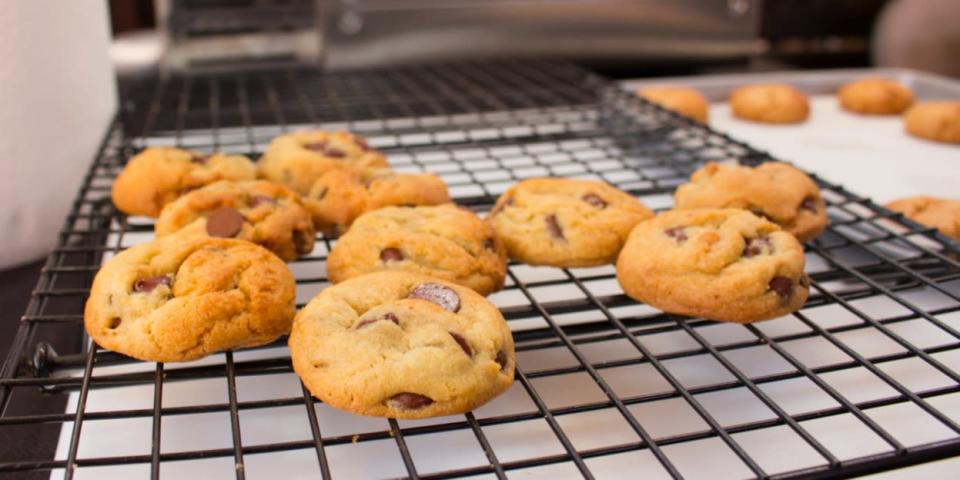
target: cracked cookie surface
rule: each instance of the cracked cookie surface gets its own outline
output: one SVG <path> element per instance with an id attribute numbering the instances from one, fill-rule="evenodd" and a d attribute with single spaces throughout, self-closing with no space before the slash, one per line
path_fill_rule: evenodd
<path id="1" fill-rule="evenodd" d="M 206 154 L 176 148 L 160 147 L 149 147 L 132 157 L 116 179 L 112 187 L 112 200 L 118 209 L 128 214 L 155 217 L 159 215 L 163 206 L 189 191 L 222 180 L 253 180 L 256 176 L 256 167 L 248 158 L 240 155 Z"/>
<path id="2" fill-rule="evenodd" d="M 749 210 L 776 223 L 802 241 L 814 238 L 821 233 L 828 223 L 828 218 L 825 203 L 815 182 L 803 172 L 785 163 L 779 162 L 767 162 L 753 168 L 736 164 L 719 164 L 710 162 L 692 174 L 689 184 L 680 185 L 675 192 L 675 209 L 717 208 L 736 208 Z"/>
<path id="3" fill-rule="evenodd" d="M 638 225 L 631 234 L 617 262 L 617 278 L 626 295 L 667 312 L 716 320 L 745 323 L 783 316 L 802 307 L 809 294 L 809 280 L 804 273 L 804 255 L 802 247 L 795 237 L 781 230 L 776 224 L 739 209 L 670 210 Z"/>
<path id="4" fill-rule="evenodd" d="M 310 392 L 333 407 L 363 415 L 396 418 L 422 418 L 466 412 L 480 406 L 512 386 L 515 363 L 514 346 L 511 333 L 499 310 L 483 297 L 468 288 L 427 276 L 397 271 L 381 271 L 351 279 L 323 290 L 298 313 L 288 340 L 294 369 Z"/>
<path id="5" fill-rule="evenodd" d="M 483 295 L 502 289 L 506 271 L 506 250 L 492 228 L 469 210 L 450 204 L 437 206 L 413 207 L 389 207 L 373 211 L 359 217 L 347 233 L 339 239 L 327 259 L 327 271 L 331 281 L 335 283 L 378 270 L 400 270 L 428 275 L 469 287 Z"/>
<path id="6" fill-rule="evenodd" d="M 904 113 L 904 124 L 907 132 L 919 138 L 947 143 L 960 143 L 960 101 L 941 101 L 937 102 L 921 102 L 914 105 Z"/>
<path id="7" fill-rule="evenodd" d="M 784 84 L 760 84 L 740 87 L 732 92 L 730 99 L 731 110 L 734 116 L 746 120 L 762 123 L 782 124 L 799 123 L 804 121 L 808 118 L 810 109 L 808 98 L 804 93 L 792 86 Z"/>
<path id="8" fill-rule="evenodd" d="M 866 78 L 847 83 L 840 88 L 837 94 L 840 105 L 846 110 L 857 113 L 875 115 L 891 115 L 900 114 L 912 104 L 914 99 L 913 91 L 900 83 L 893 80 L 878 78 Z"/>
<path id="9" fill-rule="evenodd" d="M 908 218 L 918 223 L 939 229 L 944 235 L 960 240 L 960 200 L 948 199 L 926 196 L 918 196 L 894 200 L 885 205 L 888 209 L 902 213 Z"/>
<path id="10" fill-rule="evenodd" d="M 365 213 L 389 206 L 408 206 L 437 205 L 449 202 L 450 198 L 446 185 L 440 178 L 430 173 L 410 174 L 395 173 L 388 169 L 340 170 L 329 171 L 319 178 L 311 187 L 305 198 L 306 205 L 312 214 L 314 222 L 318 229 L 325 231 L 346 232 L 355 219 Z"/>
<path id="11" fill-rule="evenodd" d="M 546 265 L 562 267 L 581 267 L 596 266 L 614 262 L 631 229 L 640 221 L 653 216 L 653 212 L 632 196 L 600 181 L 560 178 L 540 178 L 521 181 L 502 194 L 486 218 L 505 244 L 509 258 L 532 265 Z"/>
<path id="12" fill-rule="evenodd" d="M 145 361 L 172 362 L 195 360 L 219 351 L 269 343 L 288 332 L 295 312 L 295 291 L 294 278 L 282 260 L 263 248 L 245 241 L 197 236 L 184 237 L 172 235 L 148 243 L 135 246 L 121 252 L 104 264 L 95 277 L 84 311 L 84 323 L 87 332 L 101 347 Z"/>
<path id="13" fill-rule="evenodd" d="M 179 232 L 183 234 L 196 234 L 224 238 L 233 238 L 250 241 L 265 247 L 288 262 L 314 250 L 315 232 L 311 218 L 299 195 L 281 185 L 268 181 L 222 182 L 211 184 L 186 194 L 164 207 L 155 224 L 155 234 L 160 237 Z"/>
<path id="14" fill-rule="evenodd" d="M 263 178 L 285 185 L 301 195 L 307 195 L 314 183 L 324 174 L 330 171 L 340 169 L 357 169 L 361 170 L 388 167 L 388 163 L 382 153 L 370 147 L 363 137 L 342 131 L 332 132 L 314 130 L 312 131 L 300 131 L 279 136 L 273 139 L 257 163 L 258 174 Z"/>

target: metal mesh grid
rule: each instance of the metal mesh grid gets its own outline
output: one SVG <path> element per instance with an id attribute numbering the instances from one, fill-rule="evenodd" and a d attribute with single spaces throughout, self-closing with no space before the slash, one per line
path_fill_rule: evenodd
<path id="1" fill-rule="evenodd" d="M 520 475 L 536 478 L 640 476 L 658 478 L 826 478 L 879 470 L 960 454 L 960 271 L 955 243 L 816 176 L 828 205 L 832 226 L 806 249 L 812 296 L 802 310 L 785 318 L 744 326 L 667 315 L 623 296 L 611 268 L 557 269 L 511 264 L 505 290 L 491 296 L 514 329 L 518 355 L 516 383 L 508 393 L 471 414 L 421 421 L 367 419 L 338 412 L 312 399 L 295 378 L 283 344 L 217 355 L 198 362 L 168 365 L 136 362 L 103 350 L 60 344 L 58 354 L 44 344 L 60 329 L 79 330 L 87 288 L 100 263 L 118 250 L 151 239 L 150 221 L 120 216 L 109 202 L 109 185 L 127 157 L 146 145 L 178 145 L 203 151 L 221 150 L 257 156 L 276 133 L 302 127 L 344 128 L 364 134 L 401 171 L 429 170 L 443 177 L 457 201 L 483 213 L 498 195 L 518 179 L 547 175 L 600 178 L 634 194 L 655 209 L 669 208 L 672 190 L 707 159 L 757 163 L 769 157 L 727 137 L 642 102 L 581 70 L 563 64 L 502 62 L 461 64 L 328 75 L 306 70 L 224 76 L 181 77 L 128 87 L 126 108 L 104 141 L 42 274 L 0 376 L 0 429 L 14 429 L 28 439 L 43 426 L 63 429 L 55 454 L 40 458 L 0 459 L 0 471 L 15 477 L 52 470 L 54 478 L 209 477 L 261 478 L 285 470 L 290 477 L 505 477 Z M 298 307 L 327 285 L 323 260 L 335 240 L 322 237 L 313 253 L 290 264 L 298 283 Z M 39 391 L 67 397 L 67 410 L 14 414 L 7 409 L 15 398 Z"/>

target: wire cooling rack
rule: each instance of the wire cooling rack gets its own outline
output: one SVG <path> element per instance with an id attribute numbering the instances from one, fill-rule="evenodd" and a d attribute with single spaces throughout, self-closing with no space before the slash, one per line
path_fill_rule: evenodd
<path id="1" fill-rule="evenodd" d="M 475 478 L 830 478 L 882 470 L 960 454 L 960 269 L 958 244 L 817 176 L 832 222 L 823 236 L 805 245 L 812 286 L 809 302 L 794 315 L 746 326 L 669 315 L 624 297 L 611 268 L 560 269 L 511 264 L 505 290 L 491 296 L 516 334 L 518 365 L 514 388 L 487 405 L 469 414 L 417 421 L 363 418 L 337 411 L 311 398 L 292 372 L 284 344 L 215 355 L 197 362 L 170 365 L 137 362 L 60 334 L 82 329 L 82 306 L 97 267 L 117 251 L 152 238 L 149 219 L 121 217 L 108 201 L 111 182 L 127 158 L 144 146 L 167 145 L 259 155 L 274 135 L 301 127 L 342 128 L 365 134 L 399 171 L 432 171 L 443 177 L 456 201 L 484 213 L 502 191 L 519 179 L 549 175 L 604 179 L 660 210 L 671 206 L 671 191 L 707 160 L 759 163 L 768 155 L 637 99 L 589 73 L 564 64 L 532 62 L 454 64 L 326 75 L 310 70 L 164 78 L 125 86 L 123 111 L 106 136 L 42 274 L 0 374 L 0 432 L 29 444 L 50 438 L 49 446 L 0 458 L 0 473 L 15 478 L 374 478 L 378 477 Z M 336 240 L 322 237 L 312 253 L 292 263 L 300 306 L 327 285 L 324 258 Z M 38 394 L 66 401 L 43 408 Z"/>

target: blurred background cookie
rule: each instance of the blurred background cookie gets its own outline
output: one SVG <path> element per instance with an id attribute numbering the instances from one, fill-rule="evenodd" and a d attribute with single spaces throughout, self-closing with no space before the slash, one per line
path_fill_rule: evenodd
<path id="1" fill-rule="evenodd" d="M 902 213 L 908 218 L 918 223 L 938 229 L 943 234 L 960 240 L 960 200 L 942 198 L 926 196 L 913 197 L 898 199 L 890 202 L 885 205 L 888 209 Z"/>
<path id="2" fill-rule="evenodd" d="M 938 102 L 920 102 L 911 107 L 904 115 L 904 123 L 907 132 L 917 137 L 929 140 L 948 143 L 960 143 L 960 101 L 940 101 Z"/>
<path id="3" fill-rule="evenodd" d="M 693 88 L 676 86 L 659 86 L 640 89 L 637 93 L 641 97 L 666 109 L 671 110 L 703 123 L 707 123 L 709 114 L 709 102 L 699 91 Z"/>
<path id="4" fill-rule="evenodd" d="M 913 93 L 910 89 L 898 82 L 888 79 L 872 78 L 853 81 L 844 85 L 838 90 L 838 99 L 841 106 L 848 111 L 864 114 L 885 115 L 900 114 L 912 104 L 914 99 Z"/>
<path id="5" fill-rule="evenodd" d="M 803 122 L 807 119 L 810 111 L 809 101 L 806 94 L 792 86 L 784 84 L 759 84 L 740 87 L 733 91 L 730 98 L 730 104 L 733 114 L 741 119 L 763 123 L 786 124 Z"/>

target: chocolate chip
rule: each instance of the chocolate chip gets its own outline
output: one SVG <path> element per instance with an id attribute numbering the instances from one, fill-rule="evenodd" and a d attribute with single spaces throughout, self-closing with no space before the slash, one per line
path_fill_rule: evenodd
<path id="1" fill-rule="evenodd" d="M 327 142 L 325 141 L 318 141 L 314 142 L 310 142 L 303 145 L 304 148 L 309 150 L 316 151 L 321 151 L 325 149 Z"/>
<path id="2" fill-rule="evenodd" d="M 402 261 L 404 258 L 403 252 L 396 248 L 385 248 L 380 253 L 380 259 L 384 262 L 398 261 Z"/>
<path id="3" fill-rule="evenodd" d="M 297 253 L 302 254 L 310 253 L 313 249 L 315 238 L 314 232 L 306 230 L 294 230 L 292 238 Z"/>
<path id="4" fill-rule="evenodd" d="M 685 242 L 688 238 L 685 232 L 685 227 L 672 227 L 664 230 L 664 234 L 674 239 L 679 243 Z"/>
<path id="5" fill-rule="evenodd" d="M 487 237 L 484 241 L 484 248 L 491 251 L 495 250 L 495 242 L 493 238 Z"/>
<path id="6" fill-rule="evenodd" d="M 388 401 L 393 408 L 411 410 L 416 410 L 431 405 L 435 401 L 426 396 L 414 393 L 405 392 L 393 396 Z"/>
<path id="7" fill-rule="evenodd" d="M 115 329 L 119 327 L 123 320 L 119 317 L 114 317 L 110 319 L 108 326 L 109 329 Z"/>
<path id="8" fill-rule="evenodd" d="M 168 276 L 159 276 L 155 277 L 151 277 L 139 279 L 134 282 L 133 287 L 133 292 L 141 292 L 148 293 L 152 291 L 157 287 L 161 285 L 165 285 L 169 287 L 172 285 L 172 279 Z"/>
<path id="9" fill-rule="evenodd" d="M 817 203 L 815 199 L 811 197 L 806 197 L 800 205 L 800 209 L 807 210 L 814 213 L 817 213 L 818 209 Z"/>
<path id="10" fill-rule="evenodd" d="M 547 230 L 551 237 L 557 240 L 565 240 L 564 234 L 562 229 L 555 214 L 551 214 L 547 216 L 546 215 L 545 219 Z"/>
<path id="11" fill-rule="evenodd" d="M 207 219 L 206 228 L 207 233 L 213 237 L 231 238 L 240 232 L 245 219 L 236 209 L 229 207 L 223 206 L 216 209 L 208 215 Z"/>
<path id="12" fill-rule="evenodd" d="M 769 284 L 769 288 L 777 294 L 782 302 L 786 302 L 791 296 L 793 289 L 793 281 L 784 277 L 774 277 Z"/>
<path id="13" fill-rule="evenodd" d="M 597 195 L 592 193 L 589 193 L 582 196 L 582 200 L 597 208 L 602 209 L 606 208 L 609 204 L 607 202 Z"/>
<path id="14" fill-rule="evenodd" d="M 249 204 L 252 209 L 262 204 L 272 205 L 276 204 L 276 200 L 270 196 L 262 195 L 255 195 L 250 199 Z"/>
<path id="15" fill-rule="evenodd" d="M 453 332 L 449 332 L 453 338 L 467 355 L 468 356 L 472 357 L 473 353 L 471 348 L 469 344 L 466 339 L 462 336 L 458 334 Z"/>
<path id="16" fill-rule="evenodd" d="M 772 252 L 772 245 L 768 237 L 764 236 L 762 237 L 746 239 L 746 244 L 742 254 L 743 257 L 748 258 L 764 253 L 764 249 L 768 249 Z"/>
<path id="17" fill-rule="evenodd" d="M 446 310 L 453 312 L 459 311 L 460 307 L 460 297 L 454 290 L 445 286 L 435 283 L 426 283 L 418 285 L 409 295 L 408 298 L 419 299 L 425 300 L 435 304 Z"/>
<path id="18" fill-rule="evenodd" d="M 212 156 L 210 155 L 196 155 L 196 154 L 192 156 L 190 162 L 198 164 L 205 165 L 208 163 Z"/>
<path id="19" fill-rule="evenodd" d="M 495 358 L 495 362 L 499 364 L 502 372 L 507 368 L 507 357 L 505 352 L 501 350 L 497 354 Z"/>
<path id="20" fill-rule="evenodd" d="M 323 154 L 329 157 L 340 158 L 346 157 L 346 152 L 338 148 L 334 147 L 325 147 Z"/>
<path id="21" fill-rule="evenodd" d="M 363 327 L 381 320 L 387 320 L 392 322 L 397 325 L 399 325 L 399 322 L 396 316 L 392 312 L 388 312 L 382 317 L 375 318 L 363 320 L 355 325 L 355 329 L 359 329 Z"/>

